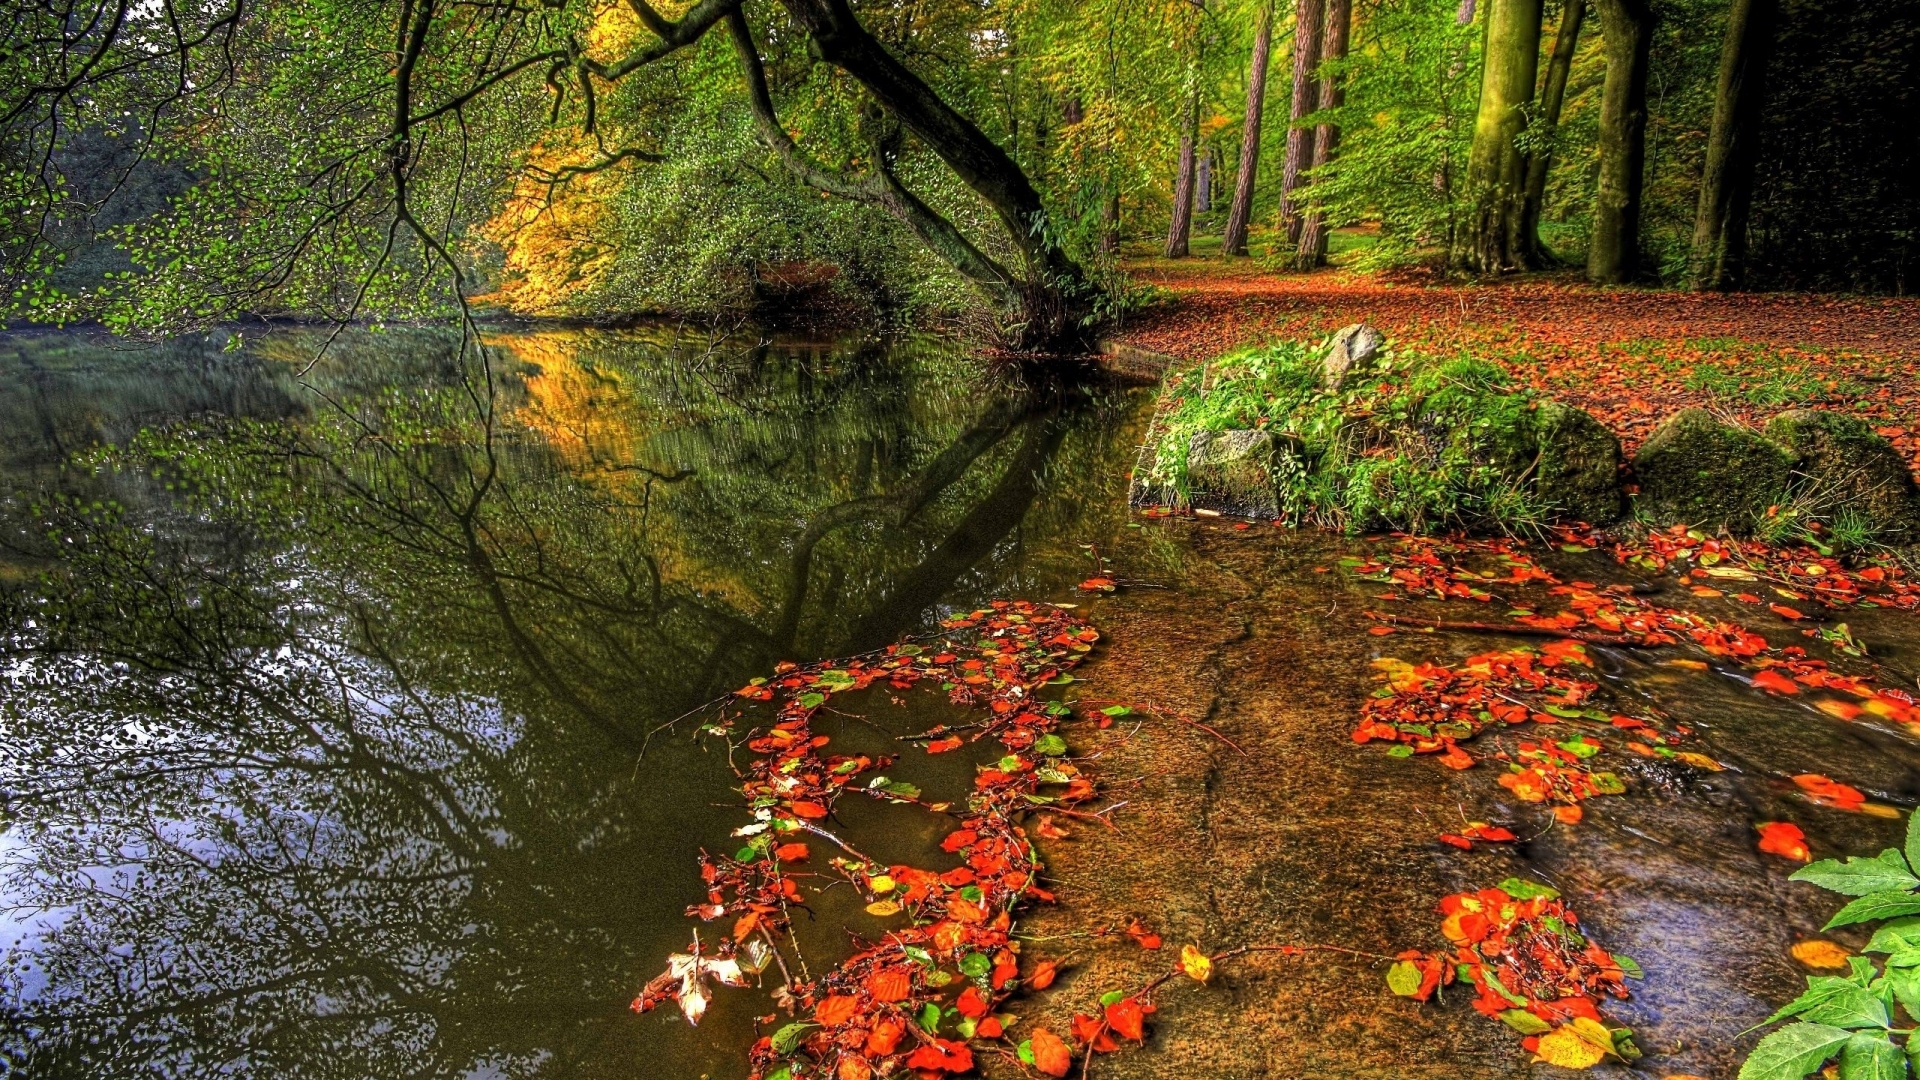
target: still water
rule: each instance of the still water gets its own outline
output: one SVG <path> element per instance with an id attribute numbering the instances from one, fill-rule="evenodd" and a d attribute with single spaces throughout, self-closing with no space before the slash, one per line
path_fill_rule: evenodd
<path id="1" fill-rule="evenodd" d="M 1064 597 L 1090 566 L 1084 549 L 1125 524 L 1126 423 L 1149 399 L 1138 389 L 1035 393 L 937 340 L 719 341 L 664 333 L 504 332 L 492 337 L 490 373 L 437 331 L 348 334 L 315 363 L 318 335 L 286 330 L 236 343 L 225 334 L 142 349 L 68 333 L 0 336 L 0 569 L 5 681 L 0 684 L 0 884 L 10 965 L 0 986 L 0 1059 L 35 1076 L 737 1076 L 763 1000 L 725 992 L 702 1027 L 627 1011 L 635 991 L 687 942 L 686 906 L 702 899 L 695 858 L 743 822 L 723 745 L 667 723 L 788 658 L 802 661 L 864 649 L 996 596 Z M 856 835 L 888 832 L 877 822 L 846 822 Z"/>
<path id="2" fill-rule="evenodd" d="M 1368 633 L 1380 588 L 1336 567 L 1392 543 L 1185 517 L 1144 521 L 1126 511 L 1125 483 L 1153 398 L 1141 387 L 1032 388 L 935 339 L 717 340 L 678 332 L 498 331 L 483 366 L 448 333 L 406 329 L 346 335 L 321 356 L 319 335 L 297 329 L 135 348 L 77 334 L 0 335 L 0 1063 L 13 1074 L 68 1077 L 740 1077 L 766 992 L 722 990 L 700 1028 L 626 1005 L 688 938 L 699 856 L 744 822 L 725 745 L 686 716 L 782 661 L 849 655 L 1001 596 L 1077 602 L 1106 636 L 1085 691 L 1206 720 L 1069 733 L 1110 785 L 1114 822 L 1041 848 L 1064 902 L 1022 923 L 1067 972 L 1031 1014 L 1063 1031 L 1067 1011 L 1165 972 L 1167 956 L 1094 931 L 1145 917 L 1174 945 L 1318 942 L 1380 954 L 1438 946 L 1436 899 L 1517 876 L 1560 886 L 1599 938 L 1649 973 L 1608 1015 L 1632 1026 L 1648 1058 L 1611 1076 L 1732 1075 L 1764 1018 L 1814 973 L 1789 954 L 1838 907 L 1833 894 L 1785 880 L 1795 864 L 1755 850 L 1757 822 L 1797 821 L 1820 856 L 1897 846 L 1920 792 L 1920 754 L 1909 732 L 1761 693 L 1742 671 L 1672 650 L 1595 649 L 1596 675 L 1616 702 L 1688 724 L 1718 772 L 1627 760 L 1628 790 L 1570 828 L 1504 794 L 1490 766 L 1456 773 L 1349 739 L 1382 658 L 1455 663 L 1513 638 Z M 1393 999 L 1374 964 L 1249 961 L 1164 1001 L 1146 1050 L 1101 1060 L 1105 1077 L 1517 1077 L 1534 1072 L 1515 1035 L 1466 1006 Z M 895 753 L 899 736 L 951 720 L 932 693 L 901 704 L 850 699 L 820 725 L 843 753 Z M 848 800 L 839 831 L 881 861 L 938 865 L 936 819 L 878 801 Z M 1920 619 L 1864 609 L 1845 612 L 1887 683 L 1911 688 L 1920 666 Z M 811 898 L 795 938 L 817 965 L 879 928 L 846 889 Z M 1539 555 L 1563 579 L 1628 584 L 1694 603 L 1677 581 L 1549 547 Z M 968 789 L 973 760 L 907 754 L 892 775 L 945 799 Z M 1881 816 L 1811 805 L 1790 778 L 1813 772 L 1860 786 Z M 1472 819 L 1513 824 L 1522 842 L 1460 851 L 1435 839 Z M 1074 591 L 1098 570 L 1130 582 L 1112 598 Z M 1751 620 L 1758 611 L 1728 599 L 1699 602 L 1719 617 Z M 1780 645 L 1803 637 L 1777 620 L 1759 627 Z M 1863 931 L 1827 935 L 1857 951 Z"/>

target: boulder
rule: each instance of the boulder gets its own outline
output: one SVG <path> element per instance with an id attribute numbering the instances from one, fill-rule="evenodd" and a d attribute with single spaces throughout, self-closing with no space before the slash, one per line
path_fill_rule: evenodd
<path id="1" fill-rule="evenodd" d="M 1241 430 L 1193 433 L 1187 449 L 1186 473 L 1189 503 L 1194 507 L 1242 516 L 1269 519 L 1280 516 L 1276 468 L 1282 456 L 1292 453 L 1285 439 L 1266 430 Z"/>
<path id="2" fill-rule="evenodd" d="M 1751 429 L 1722 422 L 1702 408 L 1688 408 L 1665 421 L 1644 441 L 1632 463 L 1639 485 L 1638 510 L 1652 525 L 1683 524 L 1714 529 L 1724 526 L 1739 534 L 1749 534 L 1769 508 L 1786 500 L 1794 464 L 1792 454 Z"/>
<path id="3" fill-rule="evenodd" d="M 1385 342 L 1385 337 L 1380 331 L 1366 324 L 1352 324 L 1335 333 L 1330 347 L 1322 363 L 1323 384 L 1330 393 L 1343 389 L 1353 374 L 1364 372 L 1378 355 Z"/>
<path id="4" fill-rule="evenodd" d="M 1534 492 L 1550 506 L 1556 519 L 1603 525 L 1617 521 L 1625 508 L 1619 476 L 1622 454 L 1619 438 L 1586 411 L 1551 399 L 1542 401 L 1535 414 L 1534 426 L 1537 449 L 1533 474 Z"/>
<path id="5" fill-rule="evenodd" d="M 1891 443 L 1858 418 L 1828 410 L 1794 409 L 1779 414 L 1766 424 L 1764 434 L 1796 457 L 1796 493 L 1824 520 L 1845 509 L 1861 516 L 1878 539 L 1896 544 L 1920 539 L 1920 494 L 1906 461 Z"/>

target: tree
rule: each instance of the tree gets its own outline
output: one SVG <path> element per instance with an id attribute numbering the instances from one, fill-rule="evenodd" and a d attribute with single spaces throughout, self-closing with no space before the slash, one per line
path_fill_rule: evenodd
<path id="1" fill-rule="evenodd" d="M 1454 262 L 1482 273 L 1495 273 L 1526 267 L 1520 230 L 1525 174 L 1518 141 L 1527 124 L 1526 110 L 1532 100 L 1536 80 L 1543 11 L 1542 0 L 1494 0 L 1488 6 L 1480 100 L 1468 164 L 1467 193 L 1470 214 L 1454 244 Z"/>
<path id="2" fill-rule="evenodd" d="M 1772 49 L 1777 0 L 1732 0 L 1720 59 L 1712 125 L 1701 184 L 1689 266 L 1689 285 L 1696 290 L 1738 288 L 1743 281 L 1747 246 L 1746 236 L 1757 157 L 1759 128 L 1765 97 L 1765 73 Z"/>
<path id="3" fill-rule="evenodd" d="M 1539 238 L 1539 225 L 1552 158 L 1553 140 L 1558 127 L 1574 53 L 1577 49 L 1587 0 L 1565 0 L 1541 94 L 1538 122 L 1529 132 L 1530 149 L 1526 156 L 1526 177 L 1519 238 L 1524 246 L 1526 262 L 1531 266 L 1544 267 L 1553 260 Z"/>
<path id="4" fill-rule="evenodd" d="M 1648 67 L 1654 16 L 1649 0 L 1593 0 L 1601 21 L 1607 63 L 1600 114 L 1599 155 L 1600 160 L 1593 230 L 1588 262 L 1588 279 L 1601 285 L 1632 282 L 1639 273 L 1641 200 L 1644 186 Z"/>
<path id="5" fill-rule="evenodd" d="M 1260 153 L 1260 142 L 1274 15 L 1274 0 L 1268 0 L 1260 6 L 1248 78 L 1247 101 L 1234 194 L 1229 210 L 1223 242 L 1223 253 L 1230 256 L 1247 254 L 1247 238 Z"/>
<path id="6" fill-rule="evenodd" d="M 1190 120 L 1187 131 L 1182 133 L 1173 196 L 1172 213 L 1164 255 L 1168 258 L 1183 258 L 1189 254 L 1189 241 L 1195 198 L 1197 128 L 1200 108 L 1198 91 L 1193 94 L 1189 110 Z"/>
<path id="7" fill-rule="evenodd" d="M 1295 15 L 1290 119 L 1283 170 L 1281 215 L 1287 243 L 1293 245 L 1300 241 L 1303 222 L 1296 196 L 1306 170 L 1311 166 L 1316 154 L 1316 131 L 1304 120 L 1319 108 L 1318 88 L 1313 74 L 1321 59 L 1321 42 L 1326 0 L 1298 0 Z"/>
<path id="8" fill-rule="evenodd" d="M 1302 229 L 1297 255 L 1297 263 L 1302 270 L 1325 265 L 1328 237 L 1325 210 L 1316 202 L 1309 211 Z M 1351 18 L 1351 0 L 1328 0 L 1323 59 L 1337 63 L 1346 57 Z M 1318 126 L 1314 138 L 1313 174 L 1316 178 L 1322 174 L 1330 162 L 1340 134 L 1338 125 L 1332 119 L 1323 119 Z M 1322 110 L 1338 110 L 1344 103 L 1344 95 L 1339 76 L 1329 70 L 1322 76 L 1318 96 Z"/>

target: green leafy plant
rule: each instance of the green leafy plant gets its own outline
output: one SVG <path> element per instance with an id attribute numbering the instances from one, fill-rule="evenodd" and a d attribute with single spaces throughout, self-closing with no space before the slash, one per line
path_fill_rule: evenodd
<path id="1" fill-rule="evenodd" d="M 1765 1024 L 1795 1020 L 1763 1037 L 1741 1068 L 1739 1080 L 1798 1080 L 1837 1059 L 1841 1080 L 1899 1080 L 1909 1075 L 1909 1055 L 1920 1049 L 1910 1039 L 1918 1027 L 1895 1027 L 1896 1003 L 1910 1017 L 1920 1017 L 1920 874 L 1920 815 L 1911 816 L 1903 850 L 1888 848 L 1875 857 L 1855 856 L 1812 863 L 1793 874 L 1793 878 L 1854 898 L 1830 919 L 1825 929 L 1884 920 L 1862 952 L 1886 955 L 1878 968 L 1869 956 L 1851 957 L 1848 976 L 1809 976 L 1806 991 L 1768 1018 Z"/>

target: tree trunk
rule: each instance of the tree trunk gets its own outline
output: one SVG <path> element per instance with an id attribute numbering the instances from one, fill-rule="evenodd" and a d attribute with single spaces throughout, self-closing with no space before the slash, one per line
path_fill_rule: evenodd
<path id="1" fill-rule="evenodd" d="M 1302 269 L 1311 269 L 1326 264 L 1328 233 L 1324 210 L 1316 207 L 1309 210 L 1302 229 L 1296 264 Z M 1326 25 L 1322 52 L 1327 62 L 1345 59 L 1351 20 L 1351 0 L 1327 0 Z M 1339 127 L 1330 121 L 1319 125 L 1315 134 L 1312 165 L 1315 182 L 1319 182 L 1319 173 L 1330 161 L 1339 137 Z M 1321 80 L 1319 91 L 1321 107 L 1327 109 L 1338 108 L 1344 101 L 1343 88 L 1334 76 L 1327 74 Z"/>
<path id="2" fill-rule="evenodd" d="M 1572 60 L 1577 48 L 1584 17 L 1586 0 L 1566 0 L 1542 89 L 1539 126 L 1532 141 L 1534 151 L 1527 156 L 1525 188 L 1520 227 L 1521 253 L 1528 267 L 1543 268 L 1552 264 L 1552 257 L 1540 240 L 1538 229 L 1549 171 L 1552 163 L 1551 146 L 1561 113 Z"/>
<path id="3" fill-rule="evenodd" d="M 1267 73 L 1274 16 L 1274 0 L 1267 0 L 1260 11 L 1249 75 L 1248 94 L 1238 172 L 1233 200 L 1230 208 L 1223 241 L 1223 255 L 1247 255 L 1247 237 L 1258 165 Z"/>
<path id="4" fill-rule="evenodd" d="M 1468 165 L 1467 194 L 1471 204 L 1470 215 L 1455 243 L 1454 262 L 1482 273 L 1498 273 L 1522 265 L 1517 250 L 1525 176 L 1516 140 L 1526 125 L 1525 107 L 1531 102 L 1537 76 L 1543 0 L 1493 0 L 1489 5 L 1482 85 Z"/>
<path id="5" fill-rule="evenodd" d="M 1121 197 L 1117 184 L 1110 181 L 1102 212 L 1103 231 L 1100 246 L 1103 254 L 1112 257 L 1119 255 L 1121 244 Z"/>
<path id="6" fill-rule="evenodd" d="M 1281 214 L 1287 244 L 1294 245 L 1300 241 L 1303 223 L 1296 195 L 1305 171 L 1310 168 L 1316 153 L 1316 132 L 1301 121 L 1318 108 L 1319 86 L 1312 76 L 1320 61 L 1322 28 L 1325 18 L 1325 0 L 1298 0 L 1295 15 L 1290 119 L 1283 172 Z"/>
<path id="7" fill-rule="evenodd" d="M 1765 95 L 1765 72 L 1771 52 L 1777 8 L 1776 0 L 1733 0 L 1721 55 L 1715 106 L 1690 255 L 1689 284 L 1694 290 L 1739 288 L 1744 277 L 1747 227 L 1757 155 L 1758 128 Z"/>
<path id="8" fill-rule="evenodd" d="M 1084 347 L 1095 290 L 1082 267 L 1060 246 L 1059 234 L 1031 180 L 1007 152 L 944 99 L 870 34 L 845 0 L 782 0 L 783 7 L 811 40 L 814 54 L 857 80 L 887 112 L 939 158 L 994 211 L 1023 264 L 1018 310 L 1003 313 L 1001 331 L 1010 344 L 1020 348 L 1072 350 Z"/>
<path id="9" fill-rule="evenodd" d="M 1190 130 L 1182 135 L 1173 197 L 1172 218 L 1164 253 L 1166 258 L 1183 258 L 1189 255 L 1189 241 L 1196 169 L 1195 139 Z"/>
<path id="10" fill-rule="evenodd" d="M 1631 282 L 1638 273 L 1640 213 L 1644 180 L 1646 107 L 1649 55 L 1654 18 L 1649 0 L 1593 0 L 1601 22 L 1607 60 L 1600 120 L 1600 163 L 1594 227 L 1588 262 L 1588 280 L 1605 285 Z"/>
<path id="11" fill-rule="evenodd" d="M 1210 146 L 1206 151 L 1199 156 L 1196 181 L 1196 211 L 1203 214 L 1212 212 L 1212 200 L 1213 152 Z"/>

